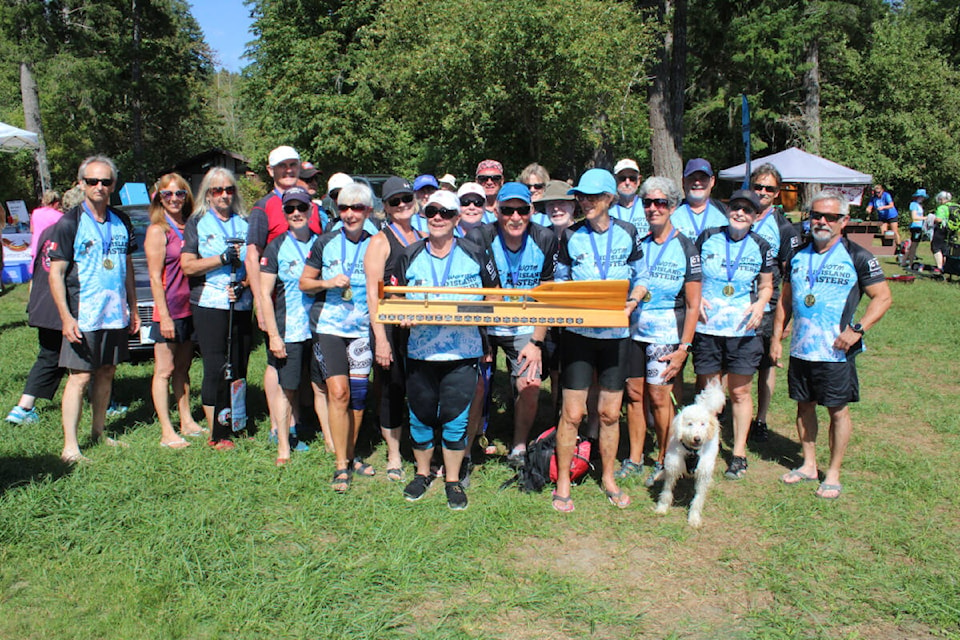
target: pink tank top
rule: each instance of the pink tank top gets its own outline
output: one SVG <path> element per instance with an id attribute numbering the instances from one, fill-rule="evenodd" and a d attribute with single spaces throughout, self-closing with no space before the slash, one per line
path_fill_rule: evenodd
<path id="1" fill-rule="evenodd" d="M 171 318 L 175 320 L 191 316 L 190 301 L 190 292 L 188 279 L 181 270 L 180 258 L 183 241 L 178 229 L 172 228 L 165 233 L 167 240 L 162 278 L 166 302 Z M 160 320 L 157 310 L 155 307 L 152 319 L 155 323 Z"/>

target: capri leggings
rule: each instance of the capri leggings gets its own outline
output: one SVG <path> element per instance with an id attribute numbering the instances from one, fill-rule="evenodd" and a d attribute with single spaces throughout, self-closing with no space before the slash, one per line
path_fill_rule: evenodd
<path id="1" fill-rule="evenodd" d="M 411 438 L 415 449 L 425 450 L 433 447 L 435 433 L 440 432 L 444 448 L 451 450 L 462 450 L 466 448 L 468 415 L 478 380 L 478 363 L 476 359 L 448 361 L 426 361 L 410 359 L 407 363 L 407 392 L 409 400 Z"/>
<path id="2" fill-rule="evenodd" d="M 212 406 L 216 404 L 218 386 L 222 378 L 222 370 L 227 360 L 227 331 L 230 311 L 203 307 L 192 305 L 197 342 L 201 351 L 204 372 L 201 390 L 202 405 Z M 234 379 L 246 378 L 248 360 L 251 346 L 252 337 L 251 310 L 235 310 L 233 320 L 233 335 L 231 361 Z"/>
<path id="3" fill-rule="evenodd" d="M 381 381 L 380 402 L 380 424 L 382 428 L 389 429 L 402 428 L 408 419 L 408 412 L 406 402 L 406 349 L 409 330 L 393 325 L 385 325 L 385 330 L 393 355 L 393 361 L 388 369 L 384 369 L 375 364 Z"/>

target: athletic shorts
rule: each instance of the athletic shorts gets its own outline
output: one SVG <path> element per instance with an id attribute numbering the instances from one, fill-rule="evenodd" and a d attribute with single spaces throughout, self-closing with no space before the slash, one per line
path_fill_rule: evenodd
<path id="1" fill-rule="evenodd" d="M 181 344 L 188 341 L 195 341 L 193 319 L 191 315 L 187 317 L 173 320 L 174 326 L 174 337 L 169 340 L 165 338 L 161 335 L 160 322 L 153 322 L 148 336 L 156 343 L 170 343 Z"/>
<path id="2" fill-rule="evenodd" d="M 897 220 L 899 214 L 893 210 L 886 210 L 878 211 L 878 218 L 880 222 L 889 222 Z"/>
<path id="3" fill-rule="evenodd" d="M 841 407 L 846 404 L 859 401 L 859 383 L 854 358 L 848 358 L 846 362 L 813 362 L 791 357 L 788 370 L 788 387 L 790 399 L 800 402 L 813 402 L 825 407 Z"/>
<path id="4" fill-rule="evenodd" d="M 520 365 L 518 361 L 519 353 L 530 341 L 533 335 L 532 333 L 527 333 L 514 336 L 502 336 L 488 335 L 488 339 L 491 345 L 494 349 L 499 348 L 504 351 L 505 357 L 510 373 L 512 386 L 516 387 L 516 379 L 519 373 Z M 542 377 L 542 371 L 545 365 L 545 354 L 541 353 L 541 371 L 534 373 L 538 379 Z M 526 377 L 527 373 L 525 370 L 524 374 Z"/>
<path id="5" fill-rule="evenodd" d="M 923 227 L 910 227 L 910 234 L 911 242 L 916 243 L 920 242 L 923 237 Z"/>
<path id="6" fill-rule="evenodd" d="M 368 334 L 361 337 L 345 337 L 322 334 L 314 334 L 313 343 L 313 357 L 311 361 L 311 380 L 319 385 L 328 378 L 334 376 L 347 376 L 356 377 L 367 376 L 371 369 L 373 361 L 373 355 Z"/>
<path id="7" fill-rule="evenodd" d="M 763 346 L 763 342 L 761 336 L 743 337 L 730 337 L 696 333 L 694 338 L 693 355 L 694 370 L 697 375 L 711 375 L 722 372 L 751 376 L 756 373 L 761 361 Z"/>
<path id="8" fill-rule="evenodd" d="M 89 332 L 82 332 L 83 339 L 80 343 L 69 342 L 64 336 L 62 340 L 59 361 L 59 365 L 64 368 L 77 371 L 93 371 L 103 366 L 114 365 L 128 360 L 128 344 L 129 332 L 125 329 L 106 329 Z"/>
<path id="9" fill-rule="evenodd" d="M 615 339 L 602 339 L 587 337 L 568 331 L 563 331 L 561 339 L 561 385 L 562 389 L 587 390 L 593 382 L 595 371 L 599 388 L 610 391 L 622 391 L 626 380 L 629 338 Z"/>
<path id="10" fill-rule="evenodd" d="M 934 253 L 942 253 L 945 251 L 946 247 L 947 228 L 942 225 L 934 227 L 931 243 L 931 251 Z"/>
<path id="11" fill-rule="evenodd" d="M 764 312 L 760 326 L 756 330 L 762 341 L 762 350 L 759 369 L 768 369 L 776 365 L 769 359 L 769 353 L 773 331 L 775 311 Z"/>
<path id="12" fill-rule="evenodd" d="M 670 362 L 661 362 L 659 358 L 672 354 L 678 349 L 679 344 L 654 344 L 634 340 L 630 340 L 628 352 L 628 378 L 644 378 L 647 384 L 666 386 L 673 384 L 674 378 L 664 379 L 663 374 Z"/>
<path id="13" fill-rule="evenodd" d="M 280 388 L 292 391 L 298 390 L 305 375 L 309 375 L 311 363 L 312 347 L 311 340 L 294 343 L 285 343 L 287 357 L 283 359 L 278 359 L 267 348 L 267 364 L 277 370 Z"/>

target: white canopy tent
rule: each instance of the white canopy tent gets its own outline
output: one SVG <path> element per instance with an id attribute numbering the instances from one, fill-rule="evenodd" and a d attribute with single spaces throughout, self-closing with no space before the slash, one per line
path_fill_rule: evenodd
<path id="1" fill-rule="evenodd" d="M 785 183 L 815 183 L 837 185 L 870 185 L 873 180 L 871 175 L 862 173 L 826 159 L 806 152 L 794 146 L 784 151 L 752 160 L 751 165 L 752 170 L 764 163 L 773 164 L 781 174 Z M 723 180 L 734 181 L 743 181 L 747 167 L 743 164 L 719 171 L 718 177 Z"/>
<path id="2" fill-rule="evenodd" d="M 0 151 L 13 153 L 25 149 L 39 149 L 39 140 L 37 134 L 32 132 L 14 127 L 5 123 L 0 122 Z"/>

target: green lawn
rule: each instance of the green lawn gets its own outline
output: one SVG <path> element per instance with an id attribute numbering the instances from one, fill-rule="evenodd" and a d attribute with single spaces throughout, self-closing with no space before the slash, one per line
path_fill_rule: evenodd
<path id="1" fill-rule="evenodd" d="M 633 506 L 620 512 L 608 503 L 593 479 L 574 489 L 576 512 L 565 516 L 550 509 L 549 496 L 497 490 L 511 473 L 495 459 L 476 469 L 466 512 L 449 512 L 438 485 L 421 502 L 409 504 L 383 475 L 384 453 L 378 442 L 371 459 L 381 472 L 374 479 L 357 479 L 347 496 L 330 491 L 333 460 L 317 446 L 278 470 L 265 431 L 226 454 L 196 444 L 183 451 L 162 450 L 149 396 L 150 363 L 120 366 L 116 394 L 131 411 L 107 425 L 130 449 L 82 445 L 94 463 L 70 469 L 60 463 L 61 434 L 58 404 L 42 402 L 40 426 L 0 425 L 0 638 L 688 638 L 869 639 L 960 638 L 960 419 L 956 416 L 960 390 L 960 285 L 920 279 L 914 284 L 893 283 L 894 307 L 868 338 L 869 350 L 858 359 L 863 400 L 853 407 L 854 432 L 845 467 L 842 499 L 830 502 L 814 498 L 814 483 L 786 488 L 776 478 L 799 460 L 791 404 L 781 375 L 771 417 L 772 439 L 751 449 L 746 479 L 732 484 L 718 473 L 698 532 L 687 527 L 682 505 L 661 518 L 652 512 L 657 493 L 632 485 Z M 0 411 L 16 402 L 35 353 L 35 332 L 25 325 L 26 286 L 0 299 Z M 250 379 L 256 384 L 265 366 L 262 345 L 253 358 Z M 505 433 L 509 415 L 495 415 L 494 432 Z M 821 434 L 821 463 L 826 464 L 826 433 Z M 253 410 L 263 412 L 255 389 Z"/>

